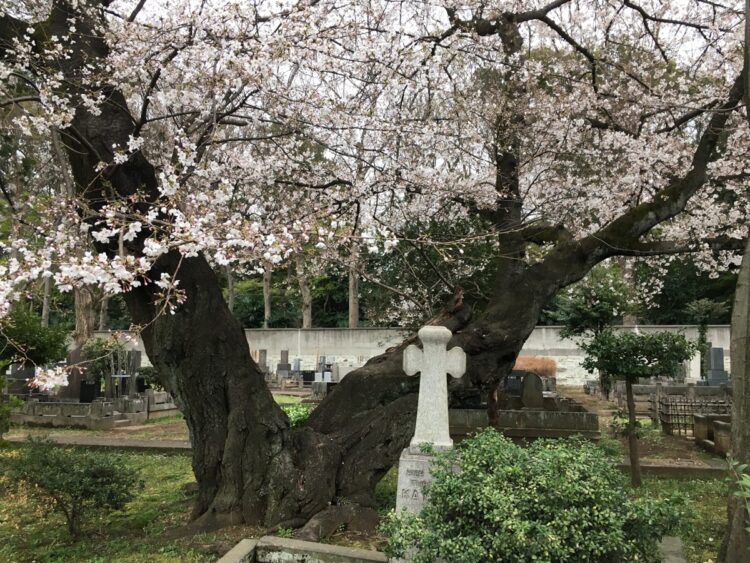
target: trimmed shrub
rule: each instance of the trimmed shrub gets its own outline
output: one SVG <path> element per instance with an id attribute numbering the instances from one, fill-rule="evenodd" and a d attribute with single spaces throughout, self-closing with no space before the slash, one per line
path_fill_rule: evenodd
<path id="1" fill-rule="evenodd" d="M 657 542 L 677 524 L 677 512 L 670 503 L 634 497 L 623 476 L 600 449 L 583 439 L 537 441 L 527 448 L 521 448 L 491 429 L 482 432 L 448 452 L 438 455 L 432 469 L 434 481 L 427 493 L 427 504 L 420 515 L 391 512 L 381 528 L 388 538 L 387 554 L 393 557 L 404 557 L 416 563 L 444 561 L 473 563 L 479 561 L 508 562 L 526 561 L 564 563 L 639 561 L 658 561 Z"/>
<path id="2" fill-rule="evenodd" d="M 540 376 L 554 377 L 556 375 L 557 365 L 554 359 L 542 356 L 519 356 L 516 360 L 513 369 L 535 373 Z"/>
<path id="3" fill-rule="evenodd" d="M 65 517 L 69 534 L 75 539 L 79 536 L 84 519 L 93 512 L 122 509 L 143 486 L 136 469 L 130 466 L 123 456 L 109 452 L 102 452 L 79 448 L 62 448 L 43 438 L 39 439 L 30 438 L 10 466 L 10 477 L 17 484 L 25 483 L 30 493 L 49 505 Z"/>

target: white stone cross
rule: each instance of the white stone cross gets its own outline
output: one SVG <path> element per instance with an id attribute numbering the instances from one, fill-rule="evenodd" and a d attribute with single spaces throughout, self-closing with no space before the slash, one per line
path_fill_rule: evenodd
<path id="1" fill-rule="evenodd" d="M 462 348 L 455 347 L 448 351 L 446 347 L 452 336 L 451 330 L 441 326 L 425 326 L 419 330 L 418 335 L 423 345 L 423 351 L 414 345 L 409 345 L 404 352 L 403 367 L 405 374 L 412 375 L 421 372 L 415 433 L 410 443 L 410 450 L 416 453 L 421 443 L 430 443 L 437 449 L 446 449 L 452 447 L 453 442 L 449 434 L 447 385 L 446 372 L 458 379 L 465 373 L 466 357 Z"/>

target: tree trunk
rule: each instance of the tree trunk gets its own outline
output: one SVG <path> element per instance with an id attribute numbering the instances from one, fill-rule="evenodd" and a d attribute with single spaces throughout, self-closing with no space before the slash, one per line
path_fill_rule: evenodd
<path id="1" fill-rule="evenodd" d="M 628 424 L 627 431 L 629 450 L 631 481 L 633 487 L 640 487 L 642 482 L 637 431 L 636 426 L 636 413 L 632 385 L 630 379 L 626 379 L 626 391 L 628 411 Z"/>
<path id="2" fill-rule="evenodd" d="M 269 329 L 272 310 L 271 307 L 271 293 L 272 271 L 270 268 L 266 267 L 263 272 L 263 289 L 264 311 L 263 329 Z"/>
<path id="3" fill-rule="evenodd" d="M 109 298 L 104 294 L 101 298 L 99 305 L 98 330 L 103 331 L 107 329 L 108 321 L 108 312 Z"/>
<path id="4" fill-rule="evenodd" d="M 732 413 L 731 454 L 733 459 L 744 464 L 750 464 L 750 426 L 749 421 L 750 413 L 750 236 L 746 243 L 735 292 L 731 323 L 731 342 L 730 346 L 732 391 L 733 395 Z M 718 558 L 721 563 L 750 563 L 750 534 L 747 529 L 750 518 L 744 500 L 731 494 L 728 498 L 728 527 Z M 750 107 L 750 0 L 746 0 L 745 7 L 744 78 L 745 83 L 744 96 L 746 107 Z M 746 111 L 746 117 L 750 127 L 750 111 Z"/>
<path id="5" fill-rule="evenodd" d="M 750 237 L 746 245 L 741 267 L 737 282 L 731 322 L 731 351 L 732 413 L 731 457 L 736 461 L 745 464 L 750 464 L 750 394 Z M 747 530 L 750 523 L 744 499 L 730 494 L 728 498 L 728 527 L 719 556 L 719 561 L 727 563 L 743 563 L 750 562 L 750 535 Z"/>
<path id="6" fill-rule="evenodd" d="M 357 268 L 358 254 L 358 250 L 356 245 L 352 243 L 352 253 L 350 258 L 352 262 L 349 267 L 348 278 L 348 328 L 358 328 L 359 324 L 359 276 Z"/>
<path id="7" fill-rule="evenodd" d="M 230 268 L 226 268 L 227 284 L 227 306 L 230 312 L 230 313 L 234 313 L 235 301 L 235 290 L 234 277 L 233 273 Z"/>
<path id="8" fill-rule="evenodd" d="M 308 329 L 312 328 L 312 298 L 307 276 L 304 270 L 304 261 L 302 253 L 300 252 L 295 255 L 296 274 L 301 295 L 302 303 L 302 329 Z"/>
<path id="9" fill-rule="evenodd" d="M 49 327 L 50 307 L 51 292 L 52 286 L 52 281 L 50 277 L 45 277 L 43 283 L 42 313 L 41 314 L 41 325 L 44 327 Z"/>
<path id="10" fill-rule="evenodd" d="M 94 297 L 92 289 L 86 286 L 74 289 L 75 327 L 73 337 L 75 347 L 80 347 L 87 341 L 93 337 L 94 328 L 96 320 Z"/>

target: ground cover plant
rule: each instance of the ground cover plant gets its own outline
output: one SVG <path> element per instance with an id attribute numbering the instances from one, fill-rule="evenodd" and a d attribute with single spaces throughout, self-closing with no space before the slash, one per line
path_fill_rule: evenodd
<path id="1" fill-rule="evenodd" d="M 388 537 L 387 554 L 425 563 L 440 560 L 460 562 L 497 561 L 613 562 L 629 560 L 658 561 L 656 543 L 678 525 L 675 501 L 631 494 L 624 477 L 600 448 L 582 439 L 538 441 L 523 449 L 492 430 L 486 430 L 463 442 L 451 452 L 438 456 L 433 471 L 435 480 L 427 495 L 427 505 L 419 516 L 403 513 L 390 515 L 382 529 Z"/>

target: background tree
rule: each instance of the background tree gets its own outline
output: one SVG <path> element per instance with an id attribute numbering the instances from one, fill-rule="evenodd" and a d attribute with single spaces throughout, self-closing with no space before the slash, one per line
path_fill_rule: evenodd
<path id="1" fill-rule="evenodd" d="M 550 317 L 564 326 L 560 336 L 565 338 L 582 337 L 596 337 L 616 324 L 620 324 L 624 315 L 635 311 L 636 305 L 634 289 L 624 278 L 619 265 L 612 263 L 598 265 L 590 271 L 584 279 L 562 292 L 556 299 Z M 611 374 L 601 369 L 598 373 L 601 391 L 608 400 L 610 395 L 612 384 Z"/>
<path id="2" fill-rule="evenodd" d="M 698 348 L 700 355 L 700 379 L 706 379 L 706 356 L 709 351 L 709 344 L 707 338 L 707 332 L 708 324 L 712 318 L 720 317 L 727 312 L 728 308 L 726 304 L 713 301 L 706 299 L 698 299 L 687 304 L 686 311 L 694 322 L 698 325 Z"/>
<path id="3" fill-rule="evenodd" d="M 661 332 L 642 334 L 627 331 L 617 332 L 607 329 L 580 345 L 586 354 L 582 366 L 591 373 L 597 371 L 604 372 L 614 379 L 621 379 L 625 380 L 628 411 L 628 423 L 627 430 L 632 484 L 637 487 L 641 485 L 641 474 L 638 447 L 637 424 L 632 385 L 637 383 L 639 378 L 646 378 L 654 376 L 674 377 L 678 374 L 684 362 L 690 359 L 695 350 L 695 345 L 687 340 L 684 335 L 668 332 Z"/>

